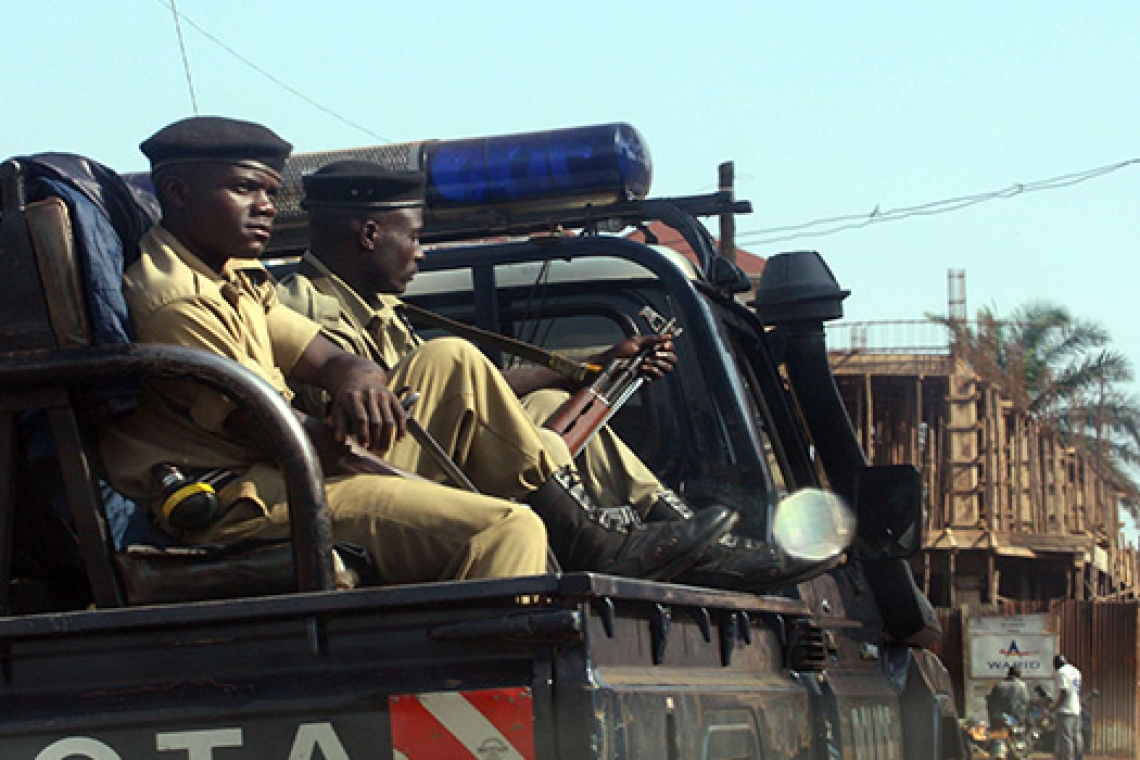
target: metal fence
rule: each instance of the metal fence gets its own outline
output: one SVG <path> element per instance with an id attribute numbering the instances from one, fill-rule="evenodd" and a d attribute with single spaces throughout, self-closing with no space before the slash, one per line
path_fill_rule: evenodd
<path id="1" fill-rule="evenodd" d="M 1138 644 L 1137 640 L 1140 606 L 1135 602 L 1067 602 L 1056 607 L 1059 625 L 1061 650 L 1082 673 L 1082 702 L 1092 716 L 1093 736 L 1087 757 L 1140 758 L 1137 735 L 1138 723 L 1137 685 Z"/>

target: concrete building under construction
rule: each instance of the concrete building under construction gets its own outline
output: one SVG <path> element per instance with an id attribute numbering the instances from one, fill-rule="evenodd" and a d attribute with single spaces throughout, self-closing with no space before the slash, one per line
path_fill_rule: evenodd
<path id="1" fill-rule="evenodd" d="M 874 464 L 913 463 L 924 473 L 926 506 L 925 551 L 913 559 L 916 576 L 935 606 L 949 608 L 1028 600 L 1134 598 L 1137 579 L 1137 551 L 1122 540 L 1119 492 L 1100 474 L 1090 453 L 1064 442 L 1058 430 L 1018 408 L 996 383 L 988 382 L 953 350 L 948 328 L 933 321 L 836 324 L 827 334 L 838 385 L 869 460 Z"/>

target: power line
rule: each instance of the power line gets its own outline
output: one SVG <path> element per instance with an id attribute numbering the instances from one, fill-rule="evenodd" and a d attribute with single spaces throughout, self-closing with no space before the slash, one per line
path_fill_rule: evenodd
<path id="1" fill-rule="evenodd" d="M 274 84 L 280 87 L 308 104 L 345 124 L 366 134 L 381 142 L 387 143 L 391 142 L 362 125 L 356 123 L 315 101 L 293 87 L 285 83 L 258 65 L 246 58 L 231 47 L 204 29 L 187 16 L 179 13 L 175 7 L 175 0 L 155 0 L 169 9 L 175 14 L 176 24 L 179 18 L 202 35 L 227 52 L 243 64 L 260 74 Z M 183 58 L 188 80 L 189 78 L 189 67 L 186 63 L 185 52 L 183 47 Z M 179 42 L 182 43 L 181 30 L 179 26 Z M 197 113 L 197 105 L 195 101 L 193 110 Z M 193 90 L 191 96 L 193 101 Z"/>
<path id="2" fill-rule="evenodd" d="M 1007 188 L 971 195 L 945 199 L 917 205 L 884 210 L 877 206 L 869 213 L 821 218 L 798 224 L 737 233 L 737 240 L 745 240 L 754 245 L 772 244 L 808 237 L 821 237 L 861 228 L 877 223 L 892 222 L 916 216 L 926 216 L 953 212 L 972 206 L 997 200 L 1006 199 L 1033 192 L 1059 189 L 1086 182 L 1140 163 L 1140 158 L 1134 158 L 1105 166 L 1027 183 L 1016 183 Z"/>
<path id="3" fill-rule="evenodd" d="M 170 8 L 172 12 L 179 46 L 193 112 L 197 116 L 199 111 L 183 36 L 180 21 L 180 15 L 176 7 L 175 0 L 170 0 Z"/>

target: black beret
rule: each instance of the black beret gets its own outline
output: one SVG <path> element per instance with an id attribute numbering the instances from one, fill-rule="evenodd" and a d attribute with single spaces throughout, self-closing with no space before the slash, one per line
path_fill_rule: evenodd
<path id="1" fill-rule="evenodd" d="M 171 164 L 204 161 L 249 164 L 268 169 L 279 175 L 293 146 L 262 125 L 223 117 L 195 116 L 178 121 L 160 130 L 141 144 L 140 149 L 150 159 L 152 170 Z"/>
<path id="2" fill-rule="evenodd" d="M 403 208 L 423 205 L 425 176 L 423 172 L 407 170 L 393 170 L 372 162 L 355 160 L 345 160 L 328 164 L 315 172 L 304 176 L 302 180 L 305 191 L 305 198 L 302 202 L 302 207 L 327 206 L 373 208 Z"/>

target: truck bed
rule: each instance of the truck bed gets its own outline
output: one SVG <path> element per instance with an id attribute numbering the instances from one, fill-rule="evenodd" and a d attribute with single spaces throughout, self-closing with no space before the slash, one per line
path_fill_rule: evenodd
<path id="1" fill-rule="evenodd" d="M 761 715 L 797 743 L 811 741 L 794 717 L 809 709 L 808 695 L 786 668 L 790 631 L 808 614 L 801 601 L 651 583 L 583 573 L 494 581 L 446 583 L 35 616 L 0 620 L 4 656 L 2 696 L 6 718 L 0 726 L 0 745 L 10 758 L 117 758 L 184 757 L 254 758 L 424 756 L 424 740 L 445 756 L 449 741 L 464 741 L 468 747 L 513 746 L 521 757 L 626 756 L 626 748 L 657 747 L 687 755 L 702 743 L 757 746 Z"/>

